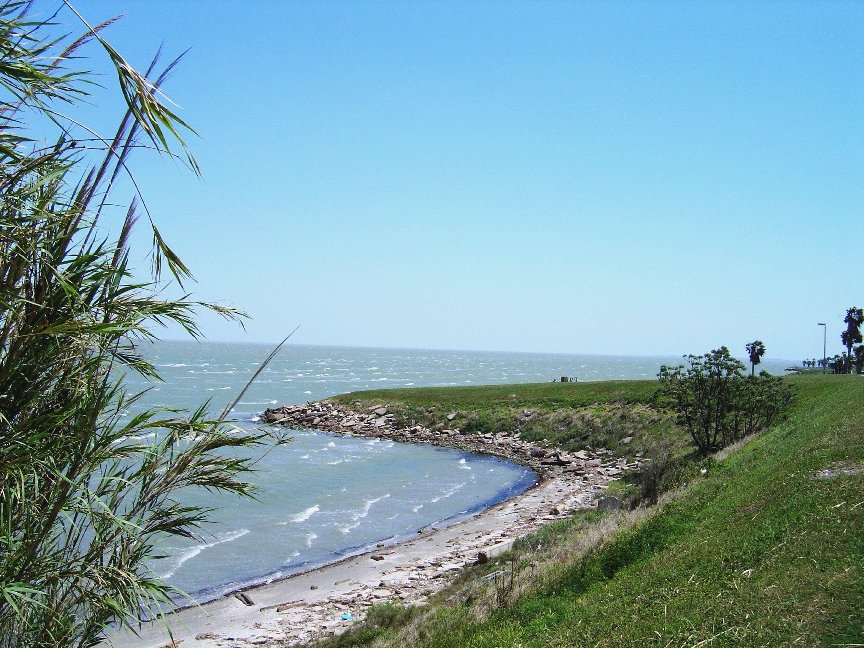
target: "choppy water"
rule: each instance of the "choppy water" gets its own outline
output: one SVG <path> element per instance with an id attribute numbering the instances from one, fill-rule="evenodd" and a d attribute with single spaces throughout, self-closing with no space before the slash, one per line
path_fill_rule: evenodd
<path id="1" fill-rule="evenodd" d="M 243 586 L 263 582 L 364 550 L 378 542 L 403 538 L 426 526 L 449 521 L 521 492 L 535 482 L 534 473 L 518 465 L 454 450 L 376 440 L 340 437 L 308 431 L 293 431 L 291 444 L 273 449 L 256 466 L 260 502 L 198 492 L 189 500 L 219 509 L 201 541 L 166 540 L 160 548 L 167 557 L 155 563 L 154 571 L 200 601 Z M 263 372 L 231 414 L 239 426 L 253 428 L 262 409 L 276 405 L 302 403 L 350 391 L 389 387 L 546 382 L 567 374 L 585 380 L 654 378 L 661 364 L 677 364 L 680 358 L 433 351 L 287 346 Z M 194 408 L 209 398 L 216 414 L 238 394 L 270 350 L 264 345 L 162 341 L 150 353 L 165 382 L 152 385 L 133 375 L 126 378 L 131 392 L 151 388 L 137 406 L 160 405 Z M 781 373 L 785 362 L 764 363 L 764 368 Z"/>

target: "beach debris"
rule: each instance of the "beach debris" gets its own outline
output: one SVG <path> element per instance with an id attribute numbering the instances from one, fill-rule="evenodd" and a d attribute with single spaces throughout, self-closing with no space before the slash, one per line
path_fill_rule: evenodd
<path id="1" fill-rule="evenodd" d="M 350 612 L 346 612 L 341 614 L 341 619 L 345 621 L 351 621 L 353 620 L 353 616 Z"/>
<path id="2" fill-rule="evenodd" d="M 238 592 L 233 595 L 237 599 L 247 606 L 253 606 L 254 604 L 253 600 L 246 594 L 242 592 Z"/>
<path id="3" fill-rule="evenodd" d="M 501 570 L 497 570 L 486 575 L 481 578 L 482 581 L 491 581 L 499 577 L 510 573 L 510 569 L 503 569 Z"/>

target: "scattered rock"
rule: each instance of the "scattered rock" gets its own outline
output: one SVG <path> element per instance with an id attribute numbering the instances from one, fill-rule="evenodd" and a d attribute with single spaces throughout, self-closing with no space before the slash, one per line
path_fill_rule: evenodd
<path id="1" fill-rule="evenodd" d="M 536 458 L 541 458 L 546 456 L 546 451 L 541 448 L 537 447 L 533 447 L 530 451 L 530 456 Z"/>
<path id="2" fill-rule="evenodd" d="M 558 516 L 561 515 L 561 511 L 556 507 L 553 507 L 550 512 L 550 514 L 554 516 Z"/>
<path id="3" fill-rule="evenodd" d="M 487 553 L 481 550 L 478 554 L 474 564 L 479 565 L 484 564 L 489 562 L 489 557 Z"/>
<path id="4" fill-rule="evenodd" d="M 446 417 L 448 421 L 451 421 L 455 419 L 457 415 L 457 413 L 455 412 L 451 412 Z"/>
<path id="5" fill-rule="evenodd" d="M 624 504 L 622 500 L 616 497 L 606 496 L 597 500 L 597 508 L 600 510 L 619 510 L 624 508 Z"/>
<path id="6" fill-rule="evenodd" d="M 317 590 L 318 588 L 318 586 L 313 584 L 313 585 L 310 586 L 310 590 Z"/>
<path id="7" fill-rule="evenodd" d="M 632 442 L 634 437 L 632 436 L 629 436 L 622 438 L 619 443 L 622 445 L 628 445 Z"/>
<path id="8" fill-rule="evenodd" d="M 380 407 L 376 409 L 373 412 L 379 416 L 384 416 L 388 413 L 388 409 L 385 407 Z"/>
<path id="9" fill-rule="evenodd" d="M 373 554 L 369 557 L 373 560 L 378 561 L 382 561 L 384 560 L 384 556 L 379 555 L 375 554 Z"/>

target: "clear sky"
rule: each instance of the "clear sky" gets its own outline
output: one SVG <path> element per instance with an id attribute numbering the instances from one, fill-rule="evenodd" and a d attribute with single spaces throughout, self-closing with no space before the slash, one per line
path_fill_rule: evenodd
<path id="1" fill-rule="evenodd" d="M 204 173 L 203 181 L 167 160 L 141 155 L 131 165 L 157 222 L 196 276 L 195 296 L 232 305 L 251 314 L 246 330 L 205 316 L 204 331 L 215 340 L 274 341 L 300 324 L 297 343 L 642 355 L 700 353 L 724 344 L 741 356 L 750 339 L 764 340 L 770 357 L 789 359 L 822 356 L 821 322 L 828 322 L 829 354 L 837 351 L 845 308 L 863 304 L 858 255 L 864 233 L 864 4 L 857 2 L 152 2 L 76 0 L 72 3 L 93 23 L 120 13 L 127 15 L 105 35 L 138 68 L 163 41 L 168 55 L 191 49 L 165 89 L 200 135 L 189 140 Z M 114 113 L 101 106 L 97 118 Z"/>

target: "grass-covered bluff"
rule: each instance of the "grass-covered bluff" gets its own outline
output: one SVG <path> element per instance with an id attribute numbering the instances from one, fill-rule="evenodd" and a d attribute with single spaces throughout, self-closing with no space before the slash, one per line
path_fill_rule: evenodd
<path id="1" fill-rule="evenodd" d="M 753 439 L 696 464 L 707 471 L 687 470 L 687 485 L 663 495 L 658 506 L 613 513 L 586 512 L 548 526 L 524 540 L 499 560 L 470 569 L 424 608 L 406 609 L 397 604 L 372 608 L 367 625 L 330 641 L 327 645 L 476 646 L 856 645 L 864 643 L 864 438 L 864 382 L 854 377 L 809 375 L 787 379 L 798 388 L 798 399 L 788 419 Z M 617 417 L 614 412 L 624 409 L 649 422 L 624 449 L 642 453 L 663 445 L 686 455 L 686 433 L 672 425 L 672 416 L 651 407 L 656 382 L 631 382 L 377 391 L 339 397 L 342 403 L 359 407 L 384 403 L 429 424 L 454 425 L 457 419 L 510 423 L 551 443 L 585 443 L 590 439 L 611 449 L 629 429 L 630 413 Z M 577 415 L 602 411 L 600 431 L 584 440 L 584 428 L 555 424 L 573 406 Z M 518 422 L 526 410 L 536 411 L 536 423 Z"/>
<path id="2" fill-rule="evenodd" d="M 674 425 L 674 414 L 653 406 L 657 383 L 653 381 L 611 381 L 587 383 L 554 383 L 378 390 L 344 394 L 331 399 L 346 407 L 362 410 L 379 405 L 386 406 L 402 425 L 421 424 L 434 430 L 457 428 L 466 433 L 518 432 L 521 438 L 542 446 L 573 450 L 605 448 L 624 456 L 648 453 L 660 443 L 673 444 L 684 450 L 687 435 Z"/>

